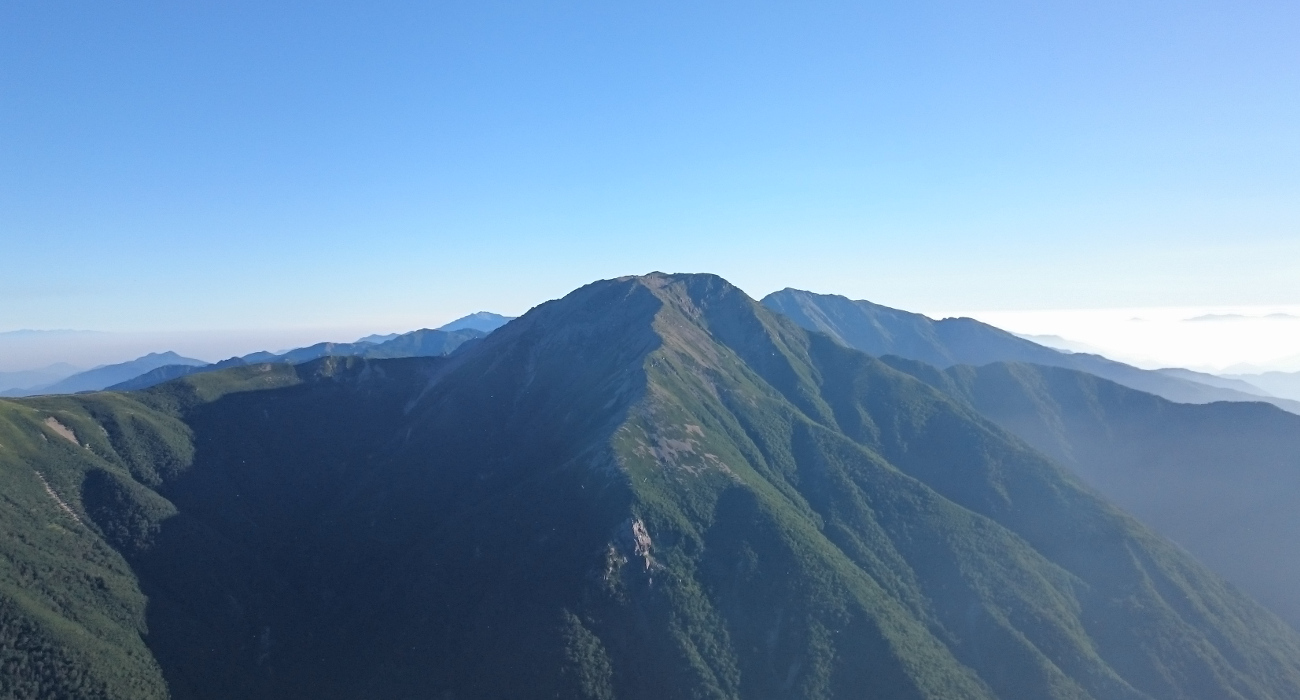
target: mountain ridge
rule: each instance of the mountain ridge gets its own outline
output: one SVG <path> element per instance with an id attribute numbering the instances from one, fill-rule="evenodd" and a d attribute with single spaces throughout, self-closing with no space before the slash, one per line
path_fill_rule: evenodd
<path id="1" fill-rule="evenodd" d="M 1253 374 L 1225 374 L 1225 378 L 1243 381 L 1259 387 L 1275 395 L 1300 401 L 1300 372 L 1280 372 L 1276 371 Z"/>
<path id="2" fill-rule="evenodd" d="M 1300 415 L 1300 401 L 1267 396 L 1232 388 L 1195 381 L 1177 373 L 1143 370 L 1095 354 L 1061 352 L 970 318 L 951 318 L 935 321 L 923 315 L 891 308 L 865 301 L 854 301 L 839 295 L 828 295 L 787 288 L 768 295 L 761 300 L 765 306 L 787 316 L 806 329 L 824 333 L 844 344 L 876 356 L 893 355 L 922 361 L 942 368 L 958 364 L 981 365 L 993 362 L 1022 362 L 1080 370 L 1181 403 L 1208 403 L 1214 401 L 1266 402 Z"/>
<path id="3" fill-rule="evenodd" d="M 472 329 L 450 332 L 428 329 L 423 329 L 398 335 L 378 343 L 363 339 L 350 343 L 324 342 L 280 353 L 258 352 L 206 365 L 193 366 L 179 365 L 163 366 L 106 388 L 113 391 L 130 391 L 146 389 L 166 381 L 193 374 L 250 364 L 279 363 L 299 364 L 327 356 L 355 356 L 377 358 L 390 358 L 436 356 L 449 354 L 464 344 L 482 338 L 483 334 Z"/>

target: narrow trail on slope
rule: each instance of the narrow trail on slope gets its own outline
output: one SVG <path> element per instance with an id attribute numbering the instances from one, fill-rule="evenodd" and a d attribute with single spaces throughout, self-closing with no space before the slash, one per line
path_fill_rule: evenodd
<path id="1" fill-rule="evenodd" d="M 41 473 L 38 470 L 35 474 L 48 494 L 56 503 L 59 507 L 63 510 L 79 524 L 85 525 L 79 517 L 61 497 L 55 492 Z"/>

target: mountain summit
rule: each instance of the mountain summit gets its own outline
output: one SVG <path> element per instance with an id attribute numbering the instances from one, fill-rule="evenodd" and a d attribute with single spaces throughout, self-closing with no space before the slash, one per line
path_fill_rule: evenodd
<path id="1" fill-rule="evenodd" d="M 18 507 L 5 511 L 3 555 L 18 566 L 0 584 L 24 592 L 0 608 L 4 630 L 24 630 L 16 682 L 55 695 L 73 681 L 107 696 L 244 697 L 887 698 L 1258 699 L 1300 696 L 1300 635 L 1074 480 L 1045 457 L 927 384 L 774 314 L 716 275 L 650 275 L 595 282 L 538 308 L 450 357 L 396 359 L 326 358 L 299 366 L 255 365 L 186 377 L 136 394 L 101 394 L 0 402 L 0 475 Z"/>
<path id="2" fill-rule="evenodd" d="M 479 331 L 483 333 L 491 333 L 515 318 L 484 311 L 479 311 L 457 319 L 442 326 L 437 330 L 448 331 L 453 331 L 469 329 Z"/>

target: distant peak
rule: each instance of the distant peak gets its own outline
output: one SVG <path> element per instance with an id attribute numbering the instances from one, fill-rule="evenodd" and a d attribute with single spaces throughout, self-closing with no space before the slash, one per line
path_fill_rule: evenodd
<path id="1" fill-rule="evenodd" d="M 489 333 L 504 325 L 515 318 L 486 311 L 478 311 L 462 317 L 440 327 L 436 330 L 447 332 L 466 330 L 472 330 Z"/>

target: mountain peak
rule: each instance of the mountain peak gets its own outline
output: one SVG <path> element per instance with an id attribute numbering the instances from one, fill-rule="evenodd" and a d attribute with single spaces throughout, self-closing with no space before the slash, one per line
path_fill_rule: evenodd
<path id="1" fill-rule="evenodd" d="M 694 355 L 699 360 L 710 354 L 711 345 L 746 319 L 755 320 L 760 314 L 770 321 L 771 315 L 740 289 L 719 276 L 705 273 L 654 273 L 626 276 L 589 283 L 560 299 L 541 304 L 520 318 L 519 322 L 488 338 L 484 346 L 509 344 L 517 337 L 544 333 L 571 341 L 581 339 L 593 341 L 593 353 L 613 349 L 610 343 L 638 349 L 629 359 L 666 345 Z"/>
<path id="2" fill-rule="evenodd" d="M 479 311 L 460 318 L 441 326 L 437 330 L 448 332 L 464 330 L 472 330 L 487 333 L 491 332 L 511 321 L 515 317 L 509 317 L 485 311 Z"/>

